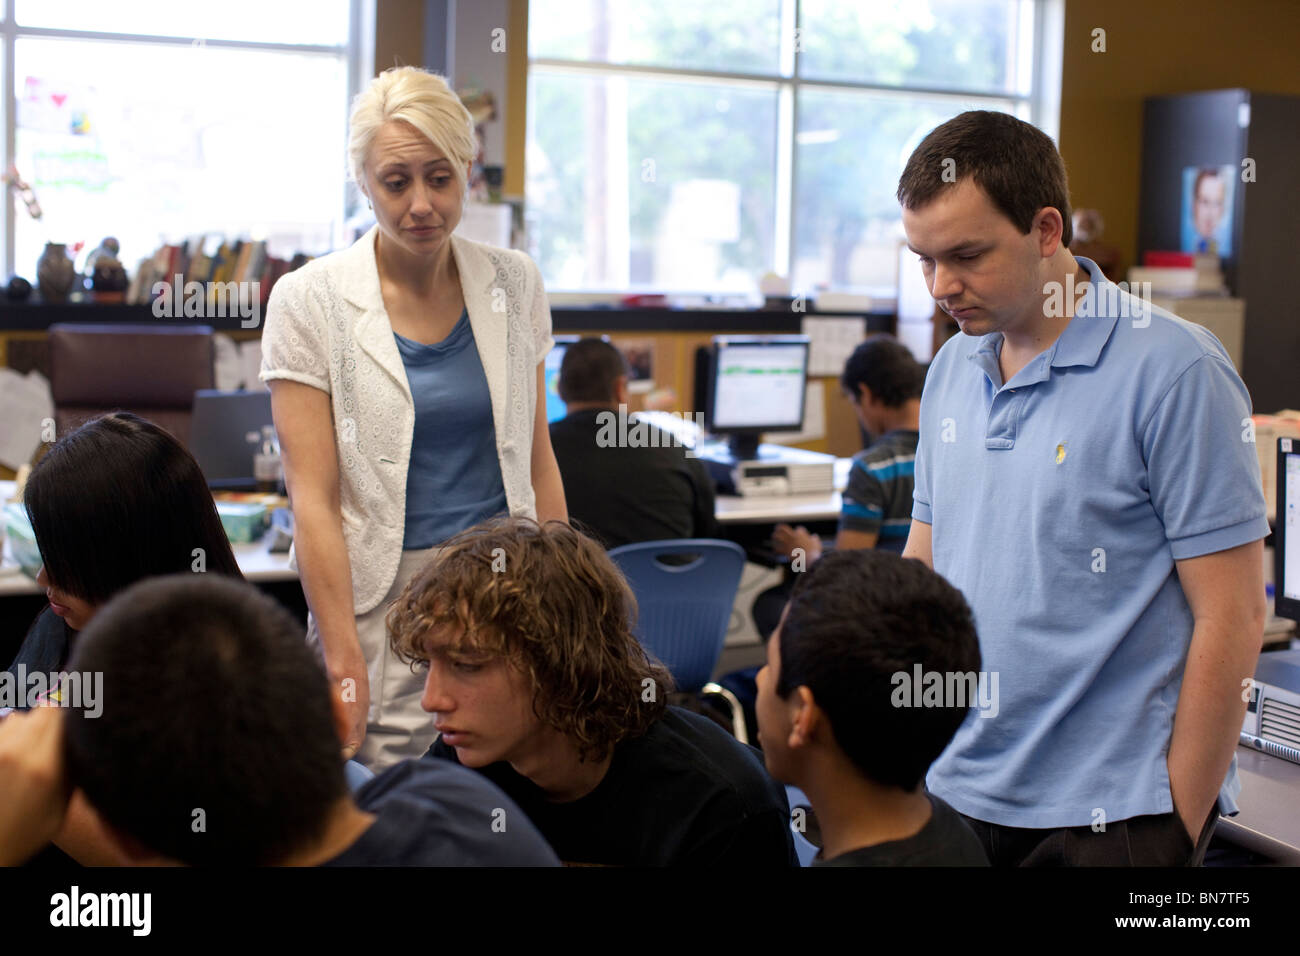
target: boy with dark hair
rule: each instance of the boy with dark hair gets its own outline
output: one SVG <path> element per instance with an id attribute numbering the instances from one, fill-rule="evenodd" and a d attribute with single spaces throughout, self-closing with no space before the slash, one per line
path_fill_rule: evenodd
<path id="1" fill-rule="evenodd" d="M 550 425 L 551 443 L 561 472 L 571 521 L 609 548 L 644 541 L 680 538 L 708 538 L 716 535 L 715 496 L 712 482 L 703 464 L 663 431 L 633 419 L 625 429 L 614 425 L 629 403 L 627 363 L 617 347 L 599 338 L 585 338 L 564 350 L 557 389 L 566 406 L 566 416 Z M 625 432 L 631 436 L 624 445 L 607 439 Z"/>
<path id="2" fill-rule="evenodd" d="M 901 342 L 889 335 L 876 335 L 859 344 L 846 362 L 840 378 L 841 390 L 853 407 L 861 425 L 872 438 L 870 446 L 855 455 L 843 499 L 836 544 L 837 549 L 881 547 L 901 554 L 910 526 L 913 464 L 918 437 L 918 420 L 925 370 Z M 803 547 L 809 561 L 816 560 L 822 551 L 819 539 L 802 529 L 780 524 L 774 537 L 779 548 L 788 554 L 793 547 Z"/>
<path id="3" fill-rule="evenodd" d="M 918 438 L 918 416 L 926 371 L 906 346 L 893 337 L 877 335 L 860 344 L 846 362 L 840 381 L 841 389 L 852 404 L 861 426 L 873 439 L 868 447 L 855 455 L 844 493 L 836 549 L 881 548 L 901 554 L 910 526 L 913 465 Z M 821 549 L 809 556 L 815 560 Z"/>
<path id="4" fill-rule="evenodd" d="M 580 407 L 592 404 L 605 404 L 618 396 L 620 378 L 626 384 L 629 374 L 627 361 L 619 349 L 603 337 L 584 337 L 566 348 L 562 360 L 557 386 L 558 395 L 567 406 Z"/>
<path id="5" fill-rule="evenodd" d="M 422 705 L 435 716 L 441 736 L 426 758 L 434 764 L 453 761 L 474 768 L 505 791 L 523 809 L 565 862 L 580 865 L 687 865 L 786 866 L 795 862 L 784 792 L 765 772 L 760 756 L 708 719 L 665 704 L 673 683 L 665 668 L 648 656 L 630 629 L 636 603 L 622 574 L 597 543 L 564 524 L 514 517 L 493 519 L 456 536 L 409 584 L 389 611 L 388 628 L 396 655 L 429 668 Z"/>
<path id="6" fill-rule="evenodd" d="M 554 865 L 554 854 L 508 799 L 484 780 L 453 766 L 410 761 L 394 766 L 350 796 L 339 756 L 340 734 L 346 730 L 345 714 L 290 614 L 249 585 L 211 575 L 182 575 L 146 580 L 121 593 L 100 612 L 80 636 L 70 668 L 100 674 L 110 692 L 98 717 L 74 709 L 67 712 L 65 750 L 69 780 L 82 789 L 129 860 L 211 865 Z"/>
<path id="7" fill-rule="evenodd" d="M 925 699 L 921 707 L 910 685 L 919 675 L 937 674 L 947 688 L 970 688 L 981 682 L 979 646 L 970 612 L 961 594 L 920 563 L 877 551 L 850 550 L 832 552 L 799 576 L 793 596 L 767 647 L 767 664 L 758 674 L 758 720 L 766 764 L 775 777 L 803 789 L 811 802 L 824 843 L 817 862 L 832 865 L 988 865 L 975 834 L 949 805 L 924 790 L 924 774 L 965 718 L 972 702 L 963 690 L 955 699 Z"/>

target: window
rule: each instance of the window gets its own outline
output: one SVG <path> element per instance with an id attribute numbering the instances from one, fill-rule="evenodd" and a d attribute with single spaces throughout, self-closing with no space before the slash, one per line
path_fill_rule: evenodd
<path id="1" fill-rule="evenodd" d="M 82 257 L 109 234 L 120 239 L 122 261 L 130 273 L 161 244 L 206 234 L 267 240 L 271 255 L 324 252 L 341 243 L 345 213 L 346 123 L 355 44 L 356 0 L 229 0 L 219 5 L 151 0 L 115 5 L 87 0 L 9 0 L 14 19 L 5 24 L 6 77 L 13 85 L 16 114 L 6 121 L 11 151 L 6 159 L 34 189 L 44 216 L 32 220 L 21 203 L 9 204 L 4 260 L 8 269 L 35 281 L 35 266 L 46 242 L 83 243 Z"/>
<path id="2" fill-rule="evenodd" d="M 1054 54 L 1043 22 L 1059 16 L 1059 0 L 605 0 L 530 0 L 526 202 L 530 242 L 549 287 L 557 291 L 656 291 L 753 295 L 764 272 L 788 276 L 796 294 L 827 287 L 893 298 L 897 289 L 901 225 L 894 189 L 906 157 L 930 129 L 967 108 L 1013 112 L 1055 134 L 1054 100 L 1059 97 L 1059 50 Z"/>

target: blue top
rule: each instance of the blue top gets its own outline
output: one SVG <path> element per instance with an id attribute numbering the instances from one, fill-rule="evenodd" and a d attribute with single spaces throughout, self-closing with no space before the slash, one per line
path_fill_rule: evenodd
<path id="1" fill-rule="evenodd" d="M 323 865 L 329 867 L 419 866 L 557 866 L 559 861 L 548 844 L 516 804 L 481 775 L 447 761 L 409 760 L 396 764 L 360 787 L 353 797 L 360 810 L 376 815 L 375 821 L 351 846 Z"/>
<path id="2" fill-rule="evenodd" d="M 913 519 L 932 524 L 933 568 L 961 590 L 974 611 L 985 671 L 999 674 L 999 706 L 969 716 L 928 774 L 929 789 L 963 813 L 992 823 L 1033 828 L 1078 826 L 1173 810 L 1166 759 L 1194 621 L 1173 563 L 1262 539 L 1269 533 L 1253 436 L 1249 395 L 1222 346 L 1208 331 L 1122 292 L 1089 260 L 1079 257 L 1078 283 L 1089 285 L 1080 310 L 1055 342 L 1004 385 L 999 368 L 1000 332 L 974 340 L 960 334 L 945 344 L 931 365 L 922 400 Z M 1219 795 L 1220 810 L 1235 814 L 1238 785 L 1235 758 Z"/>
<path id="3" fill-rule="evenodd" d="M 467 313 L 464 309 L 456 325 L 443 341 L 429 346 L 393 333 L 404 364 L 415 406 L 415 424 L 406 491 L 404 550 L 426 549 L 481 521 L 506 510 L 507 504 L 497 451 L 490 393 Z"/>

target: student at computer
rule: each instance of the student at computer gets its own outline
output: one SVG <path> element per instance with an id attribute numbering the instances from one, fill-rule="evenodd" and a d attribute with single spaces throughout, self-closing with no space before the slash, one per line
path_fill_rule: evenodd
<path id="1" fill-rule="evenodd" d="M 44 563 L 36 579 L 50 603 L 38 616 L 9 669 L 24 665 L 29 673 L 58 671 L 64 667 L 79 633 L 112 596 L 144 577 L 184 572 L 204 572 L 243 578 L 201 470 L 189 452 L 169 433 L 152 422 L 120 410 L 91 420 L 59 439 L 33 468 L 24 489 L 24 503 Z"/>
<path id="2" fill-rule="evenodd" d="M 876 335 L 857 346 L 845 364 L 840 381 L 841 390 L 853 408 L 862 427 L 873 439 L 868 447 L 854 455 L 846 489 L 842 496 L 842 509 L 835 543 L 836 549 L 881 548 L 901 554 L 910 528 L 913 464 L 919 436 L 918 423 L 925 370 L 902 343 L 888 335 Z M 811 561 L 821 555 L 820 540 L 803 529 L 780 525 L 774 538 L 787 554 L 792 547 L 804 546 Z"/>
<path id="3" fill-rule="evenodd" d="M 67 774 L 97 809 L 126 862 L 204 865 L 333 865 L 337 866 L 556 865 L 556 855 L 508 798 L 482 777 L 444 761 L 408 761 L 393 767 L 350 795 L 338 752 L 348 719 L 293 617 L 250 585 L 215 576 L 188 575 L 155 579 L 133 586 L 103 609 L 79 641 L 70 666 L 77 671 L 102 673 L 104 685 L 113 689 L 97 717 L 75 708 L 66 711 Z"/>
<path id="4" fill-rule="evenodd" d="M 635 601 L 622 575 L 598 543 L 559 521 L 540 526 L 526 518 L 500 518 L 459 535 L 415 576 L 389 611 L 388 626 L 396 655 L 428 667 L 422 703 L 442 733 L 426 759 L 456 762 L 474 768 L 505 791 L 534 822 L 565 863 L 587 865 L 692 865 L 787 866 L 794 862 L 784 791 L 765 773 L 760 756 L 708 719 L 665 704 L 672 680 L 664 668 L 648 657 L 629 628 Z"/>
<path id="5" fill-rule="evenodd" d="M 566 416 L 550 424 L 551 442 L 563 480 L 571 518 L 608 548 L 641 541 L 714 536 L 716 531 L 714 486 L 700 460 L 687 456 L 685 448 L 658 429 L 644 426 L 645 442 L 618 444 L 604 441 L 601 436 L 619 432 L 603 424 L 628 406 L 628 372 L 625 358 L 615 346 L 598 338 L 586 338 L 568 347 L 562 360 L 557 389 L 566 406 Z"/>
<path id="6" fill-rule="evenodd" d="M 937 674 L 945 688 L 980 686 L 980 651 L 971 613 L 961 594 L 923 564 L 878 551 L 848 550 L 829 553 L 797 579 L 794 594 L 767 646 L 767 664 L 758 674 L 758 719 L 765 760 L 774 777 L 800 787 L 809 798 L 824 845 L 817 862 L 837 866 L 988 866 L 980 841 L 956 811 L 924 789 L 925 773 L 966 717 L 972 703 L 966 692 L 937 700 L 908 685 L 920 675 Z M 969 675 L 972 682 L 957 684 L 953 675 Z"/>
<path id="7" fill-rule="evenodd" d="M 907 540 L 911 518 L 915 450 L 919 440 L 918 421 L 925 370 L 901 342 L 889 335 L 876 335 L 859 344 L 844 365 L 839 384 L 864 430 L 874 438 L 869 446 L 854 456 L 842 502 L 835 549 L 881 548 L 900 554 Z M 804 567 L 822 556 L 822 540 L 802 526 L 777 525 L 773 535 L 774 551 L 791 558 L 800 548 Z M 794 575 L 787 575 L 785 582 L 758 595 L 752 609 L 756 628 L 763 637 L 771 633 L 791 592 Z"/>

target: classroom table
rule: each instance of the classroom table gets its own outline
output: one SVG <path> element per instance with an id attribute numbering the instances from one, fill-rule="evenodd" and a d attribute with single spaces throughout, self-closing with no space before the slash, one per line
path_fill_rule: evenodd
<path id="1" fill-rule="evenodd" d="M 1238 775 L 1243 790 L 1238 798 L 1239 812 L 1236 817 L 1221 817 L 1216 832 L 1216 837 L 1255 852 L 1278 864 L 1300 865 L 1300 769 L 1299 765 L 1240 744 L 1237 751 Z"/>
<path id="2" fill-rule="evenodd" d="M 257 542 L 232 544 L 232 549 L 246 579 L 255 583 L 292 581 L 297 580 L 297 573 L 289 567 L 289 553 L 273 553 L 268 551 L 266 539 Z M 3 559 L 0 563 L 0 597 L 23 594 L 39 594 L 43 590 L 30 578 L 21 572 L 13 561 L 8 539 L 6 535 Z M 7 503 L 15 490 L 15 482 L 11 480 L 0 480 L 0 504 Z"/>
<path id="3" fill-rule="evenodd" d="M 715 515 L 720 525 L 769 524 L 783 522 L 795 524 L 822 521 L 834 521 L 838 519 L 841 507 L 841 492 L 846 486 L 852 459 L 839 457 L 834 464 L 834 490 L 820 494 L 752 496 L 718 495 L 715 504 Z"/>
<path id="4" fill-rule="evenodd" d="M 720 525 L 761 525 L 779 522 L 802 523 L 837 520 L 840 509 L 840 491 L 832 491 L 818 495 L 791 495 L 755 497 L 717 496 L 715 512 Z M 270 553 L 264 541 L 231 545 L 245 578 L 255 583 L 297 580 L 297 573 L 289 567 L 288 553 Z M 6 542 L 4 562 L 0 564 L 0 597 L 13 594 L 38 594 L 41 590 L 34 581 L 21 573 L 13 562 Z M 849 463 L 849 459 L 841 459 L 836 465 L 836 486 L 842 489 Z M 15 482 L 0 480 L 0 502 L 7 502 L 14 492 Z"/>

